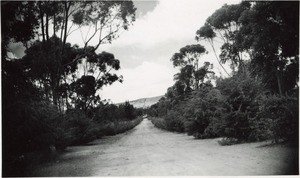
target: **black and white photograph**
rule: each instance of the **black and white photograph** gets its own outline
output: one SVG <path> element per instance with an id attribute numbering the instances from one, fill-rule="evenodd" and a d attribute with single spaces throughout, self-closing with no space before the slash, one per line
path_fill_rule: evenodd
<path id="1" fill-rule="evenodd" d="M 299 1 L 193 0 L 39 0 L 1 1 L 1 173 L 1 177 L 97 177 L 202 176 L 299 176 Z"/>

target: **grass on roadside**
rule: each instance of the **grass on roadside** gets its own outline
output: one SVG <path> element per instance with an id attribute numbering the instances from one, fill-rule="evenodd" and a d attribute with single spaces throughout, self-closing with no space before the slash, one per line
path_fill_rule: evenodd
<path id="1" fill-rule="evenodd" d="M 161 129 L 168 130 L 166 122 L 163 118 L 154 117 L 150 117 L 152 118 L 149 118 L 154 125 L 156 127 Z"/>
<path id="2" fill-rule="evenodd" d="M 123 121 L 111 122 L 104 125 L 99 128 L 98 138 L 101 138 L 103 136 L 110 136 L 126 132 L 127 131 L 132 129 L 140 123 L 143 119 L 142 117 L 138 117 L 137 119 L 127 121 Z"/>

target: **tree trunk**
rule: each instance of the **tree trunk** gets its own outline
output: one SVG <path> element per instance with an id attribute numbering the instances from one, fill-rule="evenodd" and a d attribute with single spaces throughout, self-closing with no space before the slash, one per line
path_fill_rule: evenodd
<path id="1" fill-rule="evenodd" d="M 198 90 L 199 88 L 199 79 L 195 79 L 195 90 Z"/>
<path id="2" fill-rule="evenodd" d="M 61 35 L 60 33 L 60 39 L 63 40 L 63 33 L 64 25 L 65 25 L 64 21 L 62 22 L 61 33 L 60 31 Z"/>
<path id="3" fill-rule="evenodd" d="M 281 97 L 282 95 L 282 81 L 281 80 L 279 71 L 276 69 L 275 68 L 276 72 L 276 75 L 278 87 L 278 90 Z"/>
<path id="4" fill-rule="evenodd" d="M 57 91 L 59 79 L 57 79 L 56 74 L 50 74 L 52 75 L 50 79 L 51 80 L 50 84 L 51 86 L 52 94 L 53 104 L 56 106 L 58 106 L 58 99 L 59 97 Z"/>
<path id="5" fill-rule="evenodd" d="M 66 96 L 65 100 L 66 104 L 66 109 L 68 110 L 70 108 L 68 100 L 68 93 L 66 91 Z"/>
<path id="6" fill-rule="evenodd" d="M 49 39 L 49 17 L 47 13 L 46 14 L 46 36 L 47 42 Z"/>
<path id="7" fill-rule="evenodd" d="M 54 13 L 53 18 L 53 35 L 56 36 L 55 27 L 56 29 L 56 17 Z"/>
<path id="8" fill-rule="evenodd" d="M 65 7 L 65 16 L 64 25 L 65 23 L 64 28 L 64 34 L 63 41 L 62 54 L 64 53 L 65 43 L 66 45 L 67 34 L 68 20 L 69 14 L 68 16 L 70 6 L 71 5 L 67 3 L 69 2 L 66 2 L 64 3 Z"/>
<path id="9" fill-rule="evenodd" d="M 52 93 L 53 103 L 56 107 L 58 103 L 58 101 L 57 103 L 58 97 L 57 93 L 55 87 L 56 86 L 52 86 Z"/>
<path id="10" fill-rule="evenodd" d="M 41 4 L 40 6 L 40 15 L 41 25 L 42 35 L 43 43 L 45 41 L 45 37 L 44 26 L 44 18 L 43 20 L 44 14 L 41 9 Z"/>

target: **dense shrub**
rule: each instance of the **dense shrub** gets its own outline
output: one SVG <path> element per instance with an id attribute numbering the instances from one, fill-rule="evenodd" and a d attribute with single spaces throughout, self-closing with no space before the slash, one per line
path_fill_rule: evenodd
<path id="1" fill-rule="evenodd" d="M 184 101 L 172 100 L 162 97 L 157 104 L 151 106 L 146 112 L 149 116 L 153 117 L 151 120 L 153 124 L 159 128 L 171 131 L 178 132 L 184 132 L 184 124 L 185 120 L 183 116 L 183 114 L 185 103 Z"/>
<path id="2" fill-rule="evenodd" d="M 57 150 L 62 150 L 71 145 L 75 145 L 84 144 L 101 137 L 105 135 L 113 135 L 124 132 L 131 129 L 140 123 L 142 118 L 132 119 L 133 115 L 136 118 L 135 109 L 131 106 L 124 106 L 122 110 L 118 106 L 110 105 L 101 108 L 103 112 L 101 118 L 97 118 L 97 114 L 101 114 L 101 110 L 95 115 L 93 110 L 86 112 L 79 109 L 70 109 L 63 113 L 58 111 L 57 107 L 47 102 L 43 102 L 32 100 L 20 100 L 4 107 L 3 114 L 3 125 L 6 125 L 3 128 L 3 160 L 5 164 L 3 165 L 4 175 L 10 175 L 15 176 L 22 175 L 27 166 L 51 159 L 52 153 L 55 154 Z M 129 108 L 129 111 L 124 108 Z"/>
<path id="3" fill-rule="evenodd" d="M 67 139 L 68 145 L 77 145 L 86 143 L 96 139 L 96 134 L 98 130 L 97 125 L 89 118 L 88 118 L 84 112 L 80 110 L 74 109 L 75 110 L 70 110 L 66 112 L 63 124 L 63 128 L 65 129 L 65 135 Z"/>
<path id="4" fill-rule="evenodd" d="M 196 113 L 195 119 L 191 119 L 186 121 L 185 124 L 185 129 L 188 135 L 192 135 L 197 138 L 201 138 L 204 133 L 205 129 L 207 128 L 209 124 L 209 120 L 205 117 L 202 116 L 204 115 L 201 115 L 203 112 L 200 114 Z"/>
<path id="5" fill-rule="evenodd" d="M 265 87 L 260 78 L 251 75 L 247 64 L 244 68 L 240 68 L 232 77 L 223 79 L 217 79 L 215 88 L 208 82 L 199 84 L 199 88 L 177 96 L 174 87 L 169 88 L 167 94 L 156 104 L 150 107 L 147 112 L 150 115 L 158 118 L 152 119 L 152 123 L 157 127 L 171 131 L 185 132 L 189 135 L 193 135 L 196 138 L 203 138 L 224 137 L 219 143 L 222 145 L 228 145 L 248 141 L 256 141 L 272 139 L 276 142 L 281 141 L 290 141 L 297 145 L 299 136 L 298 135 L 299 112 L 298 103 L 298 88 L 289 91 L 290 96 L 278 96 L 265 89 Z"/>
<path id="6" fill-rule="evenodd" d="M 128 103 L 123 105 L 117 106 L 113 104 L 101 104 L 94 110 L 95 114 L 90 117 L 82 111 L 77 109 L 70 110 L 66 112 L 64 124 L 63 126 L 66 130 L 65 135 L 67 141 L 69 145 L 75 145 L 84 144 L 89 142 L 97 138 L 101 138 L 102 136 L 109 135 L 113 135 L 124 132 L 131 129 L 137 125 L 141 122 L 141 118 L 137 118 L 134 107 Z"/>
<path id="7" fill-rule="evenodd" d="M 168 130 L 167 125 L 165 119 L 156 117 L 151 117 L 150 119 L 151 121 L 154 125 L 155 126 L 158 128 L 166 130 Z"/>
<path id="8" fill-rule="evenodd" d="M 216 88 L 208 83 L 204 83 L 196 90 L 191 92 L 180 100 L 167 98 L 162 99 L 159 103 L 150 108 L 152 114 L 153 113 L 161 118 L 152 119 L 152 123 L 157 127 L 171 131 L 184 132 L 197 138 L 202 138 L 225 137 L 220 142 L 221 145 L 228 145 L 246 141 L 256 141 L 272 139 L 276 142 L 281 141 L 291 141 L 298 144 L 298 121 L 299 117 L 298 98 L 294 96 L 290 97 L 284 96 L 280 97 L 276 95 L 267 92 L 259 79 L 251 77 L 247 71 L 243 73 L 236 73 L 233 77 L 224 79 L 218 80 Z"/>
<path id="9" fill-rule="evenodd" d="M 224 146 L 236 144 L 241 142 L 238 140 L 239 139 L 228 137 L 224 138 L 220 139 L 222 140 L 218 140 L 218 143 L 222 146 Z"/>
<path id="10" fill-rule="evenodd" d="M 260 96 L 264 94 L 263 86 L 260 80 L 252 78 L 246 71 L 246 73 L 238 74 L 230 78 L 224 79 L 218 82 L 217 87 L 226 98 L 224 108 L 225 110 L 221 117 L 224 123 L 222 131 L 222 136 L 236 138 L 240 140 L 249 140 L 250 135 L 251 131 L 250 123 L 250 119 L 255 117 L 258 110 L 258 100 Z"/>
<path id="11" fill-rule="evenodd" d="M 170 110 L 166 116 L 165 115 L 166 128 L 171 131 L 182 132 L 184 132 L 184 119 L 181 113 L 177 111 L 173 110 Z"/>
<path id="12" fill-rule="evenodd" d="M 224 101 L 224 97 L 218 89 L 213 89 L 212 85 L 206 84 L 203 86 L 193 93 L 191 97 L 187 102 L 184 116 L 187 118 L 185 125 L 185 131 L 189 134 L 187 135 L 192 135 L 197 138 L 210 138 L 218 136 L 220 131 L 221 126 L 218 121 L 223 111 L 223 107 L 222 106 Z"/>
<path id="13" fill-rule="evenodd" d="M 221 117 L 217 115 L 217 112 L 220 116 L 222 110 L 218 110 L 220 111 L 216 112 L 216 115 L 210 119 L 209 124 L 204 131 L 203 135 L 200 135 L 196 138 L 212 138 L 217 137 L 222 135 L 222 129 L 225 124 L 223 119 L 219 118 Z"/>
<path id="14" fill-rule="evenodd" d="M 249 118 L 249 125 L 250 123 L 251 132 L 249 135 L 249 140 L 252 141 L 260 141 L 273 138 L 273 135 L 272 126 L 274 123 L 272 120 L 272 119 L 264 117 L 260 118 L 261 117 L 257 116 L 253 118 Z"/>
<path id="15" fill-rule="evenodd" d="M 134 108 L 129 102 L 125 102 L 124 104 L 120 104 L 119 106 L 112 104 L 104 104 L 102 103 L 92 110 L 92 114 L 90 114 L 92 119 L 99 124 L 103 125 L 113 122 L 128 120 L 133 120 L 142 115 L 143 114 L 142 110 Z"/>
<path id="16" fill-rule="evenodd" d="M 93 111 L 94 117 L 93 115 L 94 120 L 98 123 L 108 123 L 116 121 L 118 119 L 120 119 L 121 115 L 119 111 L 119 110 L 118 106 L 111 104 L 102 104 L 102 103 L 98 105 Z"/>
<path id="17" fill-rule="evenodd" d="M 174 132 L 184 132 L 184 123 L 185 121 L 180 112 L 172 110 L 170 110 L 166 116 L 162 118 L 163 117 L 151 117 L 150 119 L 153 124 L 157 127 L 161 129 L 162 129 Z"/>
<path id="18" fill-rule="evenodd" d="M 104 125 L 100 125 L 98 126 L 99 128 L 97 132 L 97 138 L 101 138 L 103 136 L 109 136 L 119 134 L 127 131 L 132 129 L 140 123 L 143 119 L 142 117 L 139 117 L 133 120 L 121 121 L 119 121 L 108 123 Z"/>
<path id="19" fill-rule="evenodd" d="M 49 155 L 53 146 L 57 144 L 57 141 L 61 139 L 57 133 L 59 123 L 62 117 L 54 106 L 46 102 L 33 101 L 27 100 L 21 100 L 8 107 L 4 107 L 3 114 L 3 135 L 3 175 L 22 175 L 22 168 L 31 163 L 40 161 L 47 158 L 45 156 Z M 34 153 L 41 155 L 40 157 L 34 156 Z M 43 152 L 45 154 L 38 154 Z"/>
<path id="20" fill-rule="evenodd" d="M 119 108 L 121 116 L 122 117 L 126 118 L 127 120 L 131 120 L 135 119 L 137 115 L 136 114 L 135 108 L 127 101 L 128 102 L 126 102 L 123 104 L 119 105 Z"/>
<path id="21" fill-rule="evenodd" d="M 295 143 L 298 143 L 299 109 L 298 105 L 299 101 L 298 98 L 282 96 L 282 97 L 274 95 L 263 97 L 260 101 L 260 106 L 259 108 L 258 117 L 267 122 L 265 127 L 269 126 L 268 131 L 270 134 L 272 139 L 276 142 L 280 140 L 287 141 L 291 141 Z"/>

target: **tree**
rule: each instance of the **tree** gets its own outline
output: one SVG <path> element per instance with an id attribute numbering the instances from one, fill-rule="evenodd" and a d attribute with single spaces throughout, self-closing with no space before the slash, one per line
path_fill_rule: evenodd
<path id="1" fill-rule="evenodd" d="M 185 91 L 190 91 L 199 87 L 199 82 L 201 81 L 203 82 L 205 76 L 208 71 L 209 65 L 211 64 L 206 62 L 204 66 L 203 67 L 199 67 L 199 60 L 200 56 L 204 54 L 206 52 L 205 48 L 201 45 L 199 44 L 195 44 L 197 45 L 188 45 L 180 49 L 180 52 L 173 55 L 171 59 L 172 62 L 174 67 L 180 67 L 180 73 L 176 74 L 175 79 L 175 80 L 183 82 L 185 85 Z"/>
<path id="2" fill-rule="evenodd" d="M 167 90 L 167 94 L 166 92 L 165 97 L 172 100 L 173 98 L 173 100 L 183 96 L 184 94 L 185 84 L 181 81 L 176 81 L 174 85 L 173 86 L 168 88 Z"/>
<path id="3" fill-rule="evenodd" d="M 201 40 L 199 39 L 204 39 L 208 41 L 212 48 L 215 56 L 219 64 L 228 76 L 230 76 L 230 75 L 224 67 L 220 61 L 218 55 L 217 57 L 216 51 L 214 46 L 214 42 L 213 39 L 216 35 L 216 34 L 211 27 L 212 26 L 209 26 L 206 22 L 205 25 L 198 30 L 197 29 L 196 35 L 197 33 L 196 40 L 199 41 Z"/>
<path id="4" fill-rule="evenodd" d="M 2 47 L 2 61 L 6 59 L 7 59 L 7 46 L 11 41 L 16 42 L 21 42 L 25 43 L 31 39 L 36 35 L 36 31 L 38 27 L 38 21 L 36 18 L 35 13 L 36 9 L 35 6 L 35 2 L 28 1 L 26 2 L 1 2 L 1 7 L 2 13 L 1 11 L 2 16 L 1 21 L 2 28 L 1 33 L 2 43 L 1 41 Z"/>
<path id="5" fill-rule="evenodd" d="M 203 27 L 196 31 L 196 40 L 207 40 L 211 46 L 214 52 L 216 58 L 220 65 L 229 77 L 230 75 L 223 66 L 222 64 L 230 60 L 233 70 L 234 66 L 241 65 L 243 66 L 243 55 L 244 49 L 237 45 L 236 40 L 236 35 L 241 25 L 239 21 L 241 14 L 245 11 L 249 9 L 251 4 L 248 2 L 241 2 L 243 3 L 233 5 L 229 5 L 225 4 L 219 9 L 214 12 L 211 16 L 207 18 L 206 22 Z M 221 53 L 218 58 L 214 45 L 215 38 L 222 39 Z"/>
<path id="6" fill-rule="evenodd" d="M 97 95 L 97 91 L 101 89 L 103 86 L 112 84 L 113 82 L 118 81 L 122 82 L 122 76 L 118 76 L 115 74 L 111 73 L 111 70 L 118 70 L 120 67 L 120 63 L 118 59 L 115 59 L 113 54 L 105 52 L 101 52 L 103 53 L 90 55 L 86 57 L 84 68 L 84 74 L 81 78 L 76 79 L 71 83 L 69 84 L 70 90 L 69 95 L 76 107 L 77 107 L 86 111 L 92 106 L 98 105 L 100 101 L 100 97 Z"/>
<path id="7" fill-rule="evenodd" d="M 210 43 L 214 51 L 214 41 L 221 39 L 223 43 L 219 57 L 215 54 L 220 64 L 230 60 L 233 66 L 241 67 L 246 74 L 245 59 L 249 58 L 251 61 L 251 72 L 254 77 L 263 77 L 263 82 L 267 84 L 270 90 L 281 95 L 286 92 L 291 93 L 297 84 L 298 79 L 299 49 L 299 15 L 299 2 L 257 2 L 253 3 L 245 2 L 234 5 L 225 5 L 213 13 L 206 21 L 205 25 L 196 32 L 196 39 L 201 40 L 205 39 Z"/>
<path id="8" fill-rule="evenodd" d="M 269 89 L 281 95 L 286 92 L 292 90 L 297 85 L 298 77 L 299 51 L 299 2 L 256 2 L 250 10 L 244 12 L 240 19 L 242 25 L 238 34 L 238 45 L 248 50 L 252 59 L 251 65 L 254 73 L 261 75 L 269 87 Z"/>
<path id="9" fill-rule="evenodd" d="M 115 74 L 108 74 L 111 70 L 106 68 L 111 65 L 111 69 L 117 70 L 120 68 L 118 60 L 112 59 L 105 53 L 97 54 L 96 51 L 100 45 L 106 43 L 110 43 L 117 38 L 121 29 L 127 29 L 135 19 L 135 9 L 131 1 L 101 1 L 93 2 L 56 1 L 52 2 L 32 2 L 33 10 L 29 12 L 40 27 L 31 29 L 33 34 L 38 34 L 39 37 L 42 37 L 42 41 L 37 41 L 28 44 L 28 38 L 25 43 L 27 48 L 26 53 L 23 59 L 26 64 L 27 70 L 31 75 L 32 82 L 38 85 L 45 92 L 45 97 L 50 98 L 55 105 L 68 105 L 68 99 L 61 99 L 61 86 L 65 86 L 81 78 L 82 75 L 75 75 L 82 64 L 86 69 L 86 65 L 90 69 L 84 75 L 92 75 L 97 81 L 100 77 L 103 83 L 96 86 L 103 86 L 119 79 Z M 89 29 L 84 38 L 82 34 L 83 48 L 76 45 L 72 45 L 66 41 L 71 33 L 77 30 L 82 33 L 83 27 L 88 27 Z M 66 89 L 64 96 L 68 96 Z M 25 12 L 20 12 L 25 16 Z M 106 61 L 102 58 L 108 58 Z"/>
<path id="10" fill-rule="evenodd" d="M 120 112 L 121 112 L 121 116 L 125 117 L 128 120 L 132 120 L 136 118 L 135 107 L 134 109 L 133 105 L 130 104 L 129 101 L 126 101 L 125 103 L 119 106 Z"/>
<path id="11" fill-rule="evenodd" d="M 11 103 L 13 106 L 15 99 L 23 99 L 31 97 L 38 92 L 31 82 L 28 78 L 28 76 L 24 74 L 24 68 L 22 62 L 9 58 L 8 53 L 10 52 L 7 45 L 11 42 L 15 42 L 19 41 L 24 42 L 29 40 L 35 36 L 34 30 L 38 27 L 38 22 L 35 18 L 33 11 L 34 11 L 34 2 L 1 2 L 1 12 L 2 16 L 1 21 L 1 47 L 2 81 L 3 91 L 2 89 L 3 102 L 7 104 Z M 23 29 L 22 31 L 19 29 Z"/>
<path id="12" fill-rule="evenodd" d="M 123 77 L 115 75 L 114 71 L 120 69 L 120 61 L 110 53 L 97 51 L 102 44 L 109 43 L 116 39 L 122 29 L 127 30 L 134 20 L 135 9 L 131 1 L 97 1 L 93 2 L 57 1 L 25 1 L 21 2 L 1 2 L 2 28 L 2 60 L 3 108 L 3 161 L 3 176 L 23 176 L 28 165 L 42 161 L 52 153 L 52 148 L 63 149 L 70 144 L 84 143 L 96 138 L 100 125 L 94 121 L 96 115 L 94 106 L 100 103 L 99 89 L 116 81 L 121 81 Z M 15 59 L 9 55 L 9 46 L 10 42 L 21 42 L 26 49 L 25 56 L 20 59 Z M 75 31 L 81 32 L 86 28 L 90 28 L 83 39 L 83 46 L 70 44 L 69 37 L 71 33 Z M 64 111 L 66 112 L 59 112 L 58 108 Z"/>
<path id="13" fill-rule="evenodd" d="M 68 75 L 75 72 L 78 68 L 76 64 L 70 65 L 68 67 L 64 67 L 63 64 L 67 63 L 73 59 L 80 51 L 77 46 L 72 46 L 67 42 L 64 55 L 60 55 L 61 50 L 60 46 L 62 43 L 58 37 L 54 36 L 47 41 L 43 42 L 37 41 L 32 44 L 30 48 L 25 51 L 26 55 L 19 61 L 22 61 L 25 69 L 25 73 L 31 78 L 32 83 L 36 84 L 39 89 L 43 91 L 43 98 L 49 100 L 52 95 L 53 104 L 57 105 L 59 97 L 58 94 L 59 85 L 63 84 L 62 81 Z"/>

